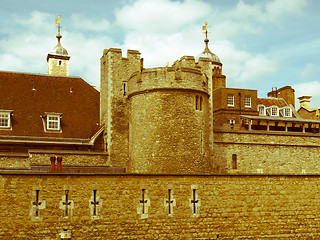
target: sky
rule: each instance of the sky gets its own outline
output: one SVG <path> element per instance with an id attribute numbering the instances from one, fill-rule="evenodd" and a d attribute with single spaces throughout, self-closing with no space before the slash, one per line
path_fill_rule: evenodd
<path id="1" fill-rule="evenodd" d="M 209 49 L 220 58 L 223 65 L 223 72 L 227 80 L 227 87 L 257 89 L 259 97 L 264 97 L 275 87 L 292 86 L 295 90 L 296 97 L 307 95 L 312 96 L 311 107 L 320 107 L 320 0 L 116 0 L 57 0 L 53 1 L 43 0 L 0 0 L 0 70 L 47 74 L 46 56 L 56 44 L 57 28 L 54 22 L 59 13 L 64 20 L 61 24 L 62 45 L 70 54 L 70 76 L 79 76 L 94 86 L 100 86 L 100 58 L 105 48 L 121 48 L 125 58 L 127 49 L 140 51 L 146 68 L 163 67 L 185 56 L 198 56 L 204 49 L 204 34 L 201 27 L 207 22 L 209 26 Z M 296 100 L 296 109 L 299 105 Z"/>

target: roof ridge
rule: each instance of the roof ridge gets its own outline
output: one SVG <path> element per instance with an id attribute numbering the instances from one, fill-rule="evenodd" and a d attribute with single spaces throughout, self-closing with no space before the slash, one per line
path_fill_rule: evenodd
<path id="1" fill-rule="evenodd" d="M 12 71 L 0 70 L 0 73 L 7 73 L 20 74 L 35 75 L 49 77 L 55 77 L 70 78 L 78 78 L 83 79 L 79 76 L 70 76 L 54 75 L 51 74 L 37 73 L 24 72 Z"/>

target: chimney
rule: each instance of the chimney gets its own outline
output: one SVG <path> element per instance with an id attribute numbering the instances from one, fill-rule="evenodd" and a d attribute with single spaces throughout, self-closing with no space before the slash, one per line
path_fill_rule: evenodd
<path id="1" fill-rule="evenodd" d="M 297 99 L 299 99 L 300 107 L 300 108 L 302 107 L 310 110 L 311 109 L 310 106 L 310 102 L 311 96 L 302 96 Z"/>
<path id="2" fill-rule="evenodd" d="M 61 171 L 62 169 L 62 156 L 58 156 L 57 159 L 57 171 Z"/>
<path id="3" fill-rule="evenodd" d="M 51 164 L 50 169 L 50 171 L 55 171 L 55 163 L 56 157 L 55 156 L 51 156 L 50 159 Z"/>

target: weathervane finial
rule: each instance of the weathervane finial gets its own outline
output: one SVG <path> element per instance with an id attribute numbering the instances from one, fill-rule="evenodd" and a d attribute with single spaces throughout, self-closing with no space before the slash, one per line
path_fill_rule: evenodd
<path id="1" fill-rule="evenodd" d="M 208 28 L 212 27 L 210 25 L 209 27 L 206 21 L 204 26 L 202 26 L 202 30 L 206 32 L 204 32 L 206 36 L 206 40 L 207 38 L 207 36 L 209 32 L 208 33 Z"/>
<path id="2" fill-rule="evenodd" d="M 58 24 L 57 29 L 58 27 L 58 33 L 57 37 L 61 37 L 60 32 L 61 26 L 60 25 L 61 21 L 64 21 L 64 19 L 61 19 L 61 16 L 59 14 L 56 20 L 55 19 L 55 24 Z"/>

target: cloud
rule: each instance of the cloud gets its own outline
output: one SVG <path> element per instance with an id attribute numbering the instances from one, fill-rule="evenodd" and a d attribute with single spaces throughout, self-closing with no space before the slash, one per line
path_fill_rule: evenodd
<path id="1" fill-rule="evenodd" d="M 110 29 L 111 25 L 111 23 L 106 19 L 90 19 L 86 16 L 82 14 L 73 14 L 71 17 L 72 25 L 73 23 L 74 28 L 83 30 L 96 31 L 102 31 L 104 32 Z"/>
<path id="2" fill-rule="evenodd" d="M 239 1 L 235 7 L 229 10 L 217 12 L 217 11 L 209 16 L 211 22 L 214 22 L 218 33 L 218 38 L 229 38 L 233 36 L 242 35 L 246 33 L 254 34 L 258 34 L 263 33 L 265 27 L 269 27 L 270 24 L 277 27 L 281 27 L 281 21 L 289 17 L 294 16 L 298 14 L 302 14 L 304 9 L 307 5 L 307 0 L 274 0 L 272 1 L 260 1 L 254 4 L 248 4 L 243 1 Z"/>
<path id="3" fill-rule="evenodd" d="M 318 81 L 311 81 L 313 82 L 309 82 L 296 84 L 292 86 L 295 91 L 295 95 L 296 97 L 305 96 L 312 96 L 311 103 L 312 107 L 319 107 L 320 105 L 320 82 Z M 298 103 L 297 106 L 299 106 Z"/>
<path id="4" fill-rule="evenodd" d="M 313 78 L 318 72 L 319 74 L 319 70 L 318 68 L 315 64 L 311 63 L 309 63 L 305 65 L 305 68 L 300 71 L 300 79 L 304 81 L 305 81 L 309 80 L 310 82 L 310 78 Z"/>
<path id="5" fill-rule="evenodd" d="M 269 77 L 276 73 L 278 69 L 277 64 L 275 61 L 269 59 L 268 56 L 261 54 L 256 54 L 252 53 L 236 48 L 232 42 L 226 40 L 217 42 L 217 50 L 216 52 L 219 57 L 224 65 L 223 70 L 224 74 L 228 77 L 232 84 L 236 83 L 237 84 L 241 83 L 257 81 L 262 78 Z"/>
<path id="6" fill-rule="evenodd" d="M 151 34 L 159 32 L 164 33 L 170 33 L 178 31 L 197 20 L 202 18 L 210 13 L 211 7 L 209 4 L 202 1 L 190 0 L 181 1 L 159 0 L 154 1 L 144 0 L 138 0 L 129 5 L 115 11 L 116 20 L 119 25 L 127 29 L 141 33 Z"/>

